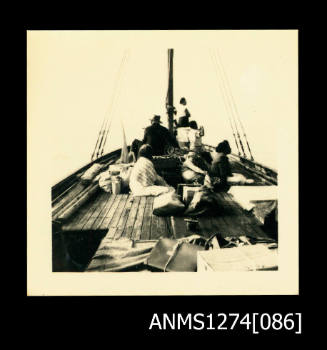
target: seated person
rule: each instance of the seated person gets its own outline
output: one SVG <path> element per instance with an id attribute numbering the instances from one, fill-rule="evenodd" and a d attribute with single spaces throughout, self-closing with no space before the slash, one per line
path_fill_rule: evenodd
<path id="1" fill-rule="evenodd" d="M 182 176 L 185 182 L 188 183 L 198 183 L 203 184 L 205 176 L 209 173 L 210 165 L 210 164 L 201 157 L 200 153 L 194 152 L 195 151 L 191 151 L 186 155 L 186 159 L 183 164 L 182 171 Z"/>
<path id="2" fill-rule="evenodd" d="M 202 149 L 202 136 L 204 136 L 204 130 L 202 126 L 199 130 L 196 121 L 191 120 L 189 124 L 190 128 L 189 133 L 188 131 L 188 136 L 190 144 L 190 150 L 194 150 L 199 151 Z"/>
<path id="3" fill-rule="evenodd" d="M 130 149 L 130 153 L 132 152 L 134 156 L 131 155 L 130 157 L 134 159 L 134 163 L 137 159 L 137 156 L 140 148 L 142 145 L 142 141 L 137 139 L 134 139 L 131 145 Z"/>
<path id="4" fill-rule="evenodd" d="M 168 129 L 161 125 L 160 116 L 156 114 L 151 120 L 151 125 L 145 129 L 144 136 L 142 143 L 150 145 L 152 148 L 152 153 L 154 156 L 158 156 L 166 154 L 167 148 L 174 147 L 179 148 L 176 139 L 171 134 Z"/>
<path id="5" fill-rule="evenodd" d="M 162 193 L 166 193 L 172 189 L 165 181 L 165 180 L 156 173 L 152 160 L 153 155 L 153 151 L 151 146 L 147 144 L 142 145 L 139 151 L 138 158 L 131 172 L 130 177 L 129 185 L 132 192 L 134 196 L 156 196 Z"/>
<path id="6" fill-rule="evenodd" d="M 210 176 L 216 177 L 220 179 L 220 182 L 214 185 L 214 191 L 228 191 L 230 187 L 228 184 L 228 177 L 231 177 L 232 175 L 230 164 L 227 155 L 231 153 L 231 149 L 229 144 L 227 140 L 222 141 L 224 142 L 219 143 L 216 149 L 216 153 L 213 159 L 210 169 Z"/>
<path id="7" fill-rule="evenodd" d="M 131 150 L 128 154 L 128 163 L 135 163 L 136 161 L 135 153 L 132 151 Z"/>

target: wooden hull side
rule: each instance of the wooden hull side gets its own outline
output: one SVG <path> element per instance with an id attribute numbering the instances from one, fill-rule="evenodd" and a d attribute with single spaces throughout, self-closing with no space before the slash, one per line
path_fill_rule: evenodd
<path id="1" fill-rule="evenodd" d="M 95 163 L 105 163 L 112 159 L 118 159 L 121 153 L 121 149 L 118 149 L 103 156 L 85 165 L 75 172 L 53 186 L 51 190 L 52 192 L 52 201 L 56 201 L 64 192 L 69 190 L 78 180 L 78 176 L 82 174 L 85 170 Z M 254 161 L 232 154 L 231 156 L 233 160 L 238 162 L 242 165 L 248 170 L 264 178 L 272 184 L 277 185 L 277 171 L 273 169 Z M 206 145 L 206 147 L 212 150 L 215 148 L 212 146 Z"/>
<path id="2" fill-rule="evenodd" d="M 52 198 L 52 202 L 58 200 L 60 196 L 61 196 L 73 186 L 79 179 L 78 177 L 88 168 L 95 163 L 105 163 L 111 160 L 112 159 L 114 160 L 119 158 L 121 154 L 121 149 L 118 149 L 103 156 L 85 165 L 64 179 L 62 180 L 52 187 L 51 192 Z"/>

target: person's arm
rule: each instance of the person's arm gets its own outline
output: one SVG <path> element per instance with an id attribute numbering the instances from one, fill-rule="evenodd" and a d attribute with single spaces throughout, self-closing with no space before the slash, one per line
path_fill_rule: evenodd
<path id="1" fill-rule="evenodd" d="M 143 144 L 147 143 L 148 129 L 147 127 L 144 132 L 144 136 L 142 141 L 142 145 Z"/>
<path id="2" fill-rule="evenodd" d="M 207 174 L 207 172 L 194 165 L 190 159 L 188 159 L 182 164 L 185 166 L 197 173 L 205 175 Z"/>
<path id="3" fill-rule="evenodd" d="M 157 178 L 155 184 L 161 186 L 168 186 L 168 184 L 166 182 L 161 176 L 157 175 Z"/>
<path id="4" fill-rule="evenodd" d="M 189 118 L 191 115 L 187 108 L 185 108 L 185 116 Z"/>

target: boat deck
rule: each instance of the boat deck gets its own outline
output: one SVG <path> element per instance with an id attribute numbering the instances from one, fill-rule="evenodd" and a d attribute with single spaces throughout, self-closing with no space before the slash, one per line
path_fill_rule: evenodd
<path id="1" fill-rule="evenodd" d="M 198 227 L 196 232 L 190 232 L 187 228 L 185 216 L 161 217 L 152 214 L 154 197 L 134 197 L 130 194 L 123 194 L 115 195 L 107 193 L 97 187 L 90 198 L 60 225 L 60 230 L 71 260 L 76 263 L 79 271 L 84 271 L 87 266 L 92 263 L 92 259 L 100 249 L 107 249 L 113 240 L 130 239 L 141 242 L 155 240 L 164 237 L 181 238 L 195 233 L 208 237 L 217 232 L 219 237 L 236 237 L 244 235 L 263 239 L 267 238 L 267 234 L 263 231 L 262 223 L 252 214 L 243 209 L 234 199 L 232 193 L 217 193 L 220 204 L 217 212 L 209 216 L 198 217 Z M 253 174 L 248 174 L 243 166 L 236 163 L 231 162 L 233 172 L 243 173 L 248 178 L 254 178 L 256 186 L 267 185 L 264 181 Z M 71 190 L 69 195 L 75 197 Z M 57 262 L 63 258 L 55 258 Z M 64 270 L 71 269 L 67 266 Z"/>
<path id="2" fill-rule="evenodd" d="M 88 202 L 78 210 L 72 219 L 61 227 L 64 235 L 71 233 L 81 237 L 88 237 L 87 240 L 94 239 L 97 241 L 88 259 L 87 265 L 92 264 L 92 258 L 96 255 L 99 250 L 108 249 L 113 240 L 116 240 L 128 238 L 134 240 L 141 241 L 156 240 L 162 237 L 182 238 L 195 233 L 208 237 L 217 232 L 219 237 L 236 237 L 244 235 L 260 238 L 267 238 L 266 233 L 262 229 L 261 223 L 251 214 L 243 210 L 233 199 L 232 195 L 225 193 L 221 193 L 217 194 L 220 201 L 220 207 L 218 215 L 202 216 L 198 218 L 199 225 L 197 232 L 192 232 L 188 230 L 184 216 L 159 217 L 152 214 L 153 208 L 154 197 L 134 197 L 130 194 L 121 194 L 117 195 L 109 194 L 99 189 L 93 200 Z"/>
<path id="3" fill-rule="evenodd" d="M 169 217 L 158 217 L 152 214 L 154 197 L 134 197 L 128 194 L 121 194 L 117 195 L 109 194 L 103 191 L 99 190 L 94 200 L 80 208 L 72 220 L 61 227 L 64 232 L 73 231 L 106 231 L 106 239 L 112 239 L 129 238 L 137 240 L 144 240 L 157 239 L 162 236 L 172 236 L 172 231 L 171 222 Z"/>
<path id="4" fill-rule="evenodd" d="M 62 228 L 63 232 L 74 231 L 106 231 L 106 238 L 112 240 L 112 239 L 129 238 L 135 240 L 149 240 L 158 239 L 163 236 L 167 237 L 174 236 L 178 238 L 185 236 L 189 234 L 184 223 L 184 216 L 166 217 L 159 217 L 152 214 L 154 197 L 148 196 L 134 197 L 129 194 L 125 194 L 113 195 L 99 190 L 94 200 L 81 207 L 71 221 L 64 224 Z M 257 237 L 267 237 L 261 227 L 261 223 L 252 215 L 246 212 L 233 200 L 232 195 L 225 193 L 217 193 L 221 204 L 219 212 L 215 215 L 199 217 L 199 222 L 200 234 L 204 236 L 209 236 L 217 230 L 221 237 L 247 235 Z"/>

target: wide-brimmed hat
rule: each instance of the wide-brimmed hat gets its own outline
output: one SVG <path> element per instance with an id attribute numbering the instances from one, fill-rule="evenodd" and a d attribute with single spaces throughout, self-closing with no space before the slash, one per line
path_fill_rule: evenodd
<path id="1" fill-rule="evenodd" d="M 160 115 L 154 115 L 152 119 L 149 119 L 153 122 L 162 123 L 160 120 L 161 116 L 160 118 Z"/>

